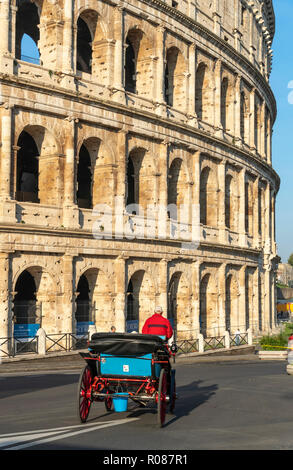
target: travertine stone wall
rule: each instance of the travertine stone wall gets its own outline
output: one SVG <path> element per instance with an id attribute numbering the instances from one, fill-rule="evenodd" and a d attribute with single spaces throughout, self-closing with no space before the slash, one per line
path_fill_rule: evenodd
<path id="1" fill-rule="evenodd" d="M 272 330 L 275 321 L 274 286 L 277 258 L 274 221 L 279 179 L 272 166 L 271 135 L 276 113 L 276 103 L 269 84 L 274 30 L 274 14 L 271 0 L 209 0 L 176 2 L 157 0 L 86 0 L 34 0 L 1 0 L 0 5 L 1 51 L 0 72 L 0 134 L 1 138 L 0 221 L 1 283 L 0 338 L 13 335 L 13 304 L 17 279 L 25 270 L 33 277 L 36 288 L 35 297 L 42 310 L 42 325 L 48 333 L 74 332 L 79 279 L 86 278 L 88 289 L 85 298 L 90 306 L 98 332 L 109 329 L 113 323 L 123 332 L 129 309 L 139 318 L 139 329 L 157 303 L 174 320 L 178 336 L 191 338 L 201 332 L 207 336 L 221 334 L 227 329 Z M 160 236 L 163 226 L 170 228 L 179 217 L 167 211 L 168 204 L 189 206 L 187 224 L 190 228 L 195 207 L 200 203 L 200 245 L 196 248 L 182 249 L 182 239 L 170 235 Z M 21 36 L 24 32 L 36 41 L 40 54 L 39 63 L 21 55 Z M 128 200 L 140 205 L 139 213 L 124 209 Z M 146 223 L 153 228 L 152 236 L 144 238 L 141 230 Z M 155 217 L 145 220 L 148 205 L 153 205 Z M 107 218 L 119 206 L 110 224 Z M 122 221 L 126 227 L 124 237 L 120 229 Z M 27 7 L 34 16 L 25 15 Z"/>

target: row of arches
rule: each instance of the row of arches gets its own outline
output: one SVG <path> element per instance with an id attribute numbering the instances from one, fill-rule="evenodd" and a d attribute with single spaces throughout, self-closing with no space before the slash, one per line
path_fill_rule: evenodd
<path id="1" fill-rule="evenodd" d="M 60 167 L 60 150 L 56 140 L 51 133 L 41 126 L 26 126 L 17 139 L 17 154 L 15 160 L 15 179 L 14 184 L 16 201 L 46 204 L 61 205 L 63 196 L 62 181 L 62 167 Z M 225 193 L 224 208 L 225 218 L 224 222 L 226 227 L 234 232 L 239 232 L 239 219 L 241 197 L 244 197 L 245 217 L 245 229 L 247 233 L 257 235 L 254 220 L 258 218 L 258 231 L 260 235 L 264 232 L 264 222 L 262 215 L 265 208 L 265 186 L 260 185 L 257 196 L 258 206 L 255 202 L 255 181 L 249 177 L 241 189 L 239 171 L 226 168 L 225 181 L 220 182 L 217 164 L 203 160 L 201 165 L 200 180 L 194 183 L 199 186 L 200 204 L 200 223 L 206 226 L 218 228 L 222 210 L 220 199 L 220 192 Z M 117 175 L 115 171 L 115 162 L 113 154 L 99 138 L 91 137 L 84 140 L 79 147 L 78 157 L 75 163 L 75 187 L 74 202 L 82 209 L 91 209 L 97 204 L 106 204 L 112 207 L 112 202 L 117 190 Z M 156 179 L 156 163 L 149 150 L 136 146 L 128 154 L 125 179 L 125 202 L 126 206 L 136 205 L 145 211 L 148 207 L 158 204 L 159 192 Z M 192 177 L 187 163 L 179 156 L 174 155 L 168 164 L 167 183 L 167 206 L 179 209 L 186 206 L 191 208 L 195 190 L 190 184 Z M 169 217 L 177 219 L 177 211 L 169 212 Z M 56 190 L 57 181 L 60 187 L 59 194 Z"/>
<path id="2" fill-rule="evenodd" d="M 225 331 L 235 331 L 239 328 L 243 329 L 261 327 L 262 319 L 260 312 L 254 309 L 260 300 L 260 292 L 256 278 L 256 268 L 246 268 L 244 281 L 245 285 L 245 299 L 241 299 L 241 288 L 238 268 L 226 271 L 224 289 L 221 294 L 224 299 L 224 314 L 219 315 L 222 299 L 219 295 L 219 285 L 221 281 L 215 271 L 203 272 L 198 289 L 199 311 L 194 310 L 193 302 L 192 287 L 185 272 L 181 271 L 174 271 L 167 285 L 167 316 L 170 320 L 178 338 L 194 334 L 195 330 L 206 337 L 221 334 Z M 39 267 L 25 269 L 18 277 L 16 283 L 13 304 L 14 320 L 16 328 L 25 325 L 32 325 L 41 326 L 48 332 L 53 329 L 55 325 L 56 294 L 43 289 L 46 285 L 48 290 L 55 282 Z M 74 320 L 72 326 L 78 330 L 81 326 L 96 325 L 98 331 L 110 331 L 111 326 L 115 324 L 115 307 L 112 301 L 113 294 L 109 280 L 106 274 L 98 269 L 91 268 L 85 271 L 78 280 L 75 296 L 75 305 L 73 309 Z M 133 273 L 127 283 L 125 311 L 125 331 L 140 331 L 144 323 L 159 302 L 154 279 L 146 270 L 138 270 Z M 199 315 L 198 321 L 193 317 Z"/>
<path id="3" fill-rule="evenodd" d="M 223 69 L 221 78 L 220 103 L 220 124 L 225 132 L 234 135 L 236 123 L 240 121 L 240 138 L 249 145 L 253 146 L 268 157 L 270 145 L 271 127 L 271 117 L 266 105 L 264 116 L 261 110 L 264 104 L 262 100 L 251 110 L 250 93 L 243 84 L 240 96 L 236 96 L 234 73 L 227 74 Z M 149 98 L 152 94 L 153 89 L 151 85 L 156 79 L 158 71 L 154 62 L 158 46 L 155 39 L 149 37 L 141 27 L 136 25 L 125 32 L 123 40 L 124 47 L 123 66 L 123 84 L 127 92 L 134 93 L 142 97 Z M 106 28 L 101 17 L 96 11 L 89 9 L 82 12 L 77 19 L 76 25 L 75 54 L 75 71 L 90 74 L 100 83 L 104 83 L 104 79 L 109 73 L 109 58 Z M 162 97 L 167 105 L 186 113 L 188 108 L 188 79 L 190 66 L 187 54 L 176 45 L 169 44 L 164 52 L 163 89 Z M 35 49 L 35 55 L 32 60 L 41 60 L 37 45 L 41 42 L 39 29 L 41 7 L 26 0 L 20 2 L 16 20 L 16 58 L 30 61 L 29 57 Z M 214 125 L 215 116 L 214 109 L 217 104 L 215 91 L 216 81 L 213 61 L 206 61 L 199 56 L 195 65 L 194 104 L 194 111 L 200 121 Z M 251 122 L 251 114 L 255 115 L 254 124 L 255 130 L 253 140 L 249 133 Z M 264 149 L 261 148 L 261 134 L 264 134 Z M 240 103 L 237 116 L 235 104 L 238 99 Z"/>

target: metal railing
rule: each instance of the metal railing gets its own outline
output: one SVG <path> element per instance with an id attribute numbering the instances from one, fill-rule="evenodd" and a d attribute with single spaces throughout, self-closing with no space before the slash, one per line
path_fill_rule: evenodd
<path id="1" fill-rule="evenodd" d="M 177 354 L 186 354 L 199 351 L 199 346 L 198 348 L 199 343 L 198 339 L 187 339 L 185 340 L 177 340 L 177 346 L 178 350 Z"/>
<path id="2" fill-rule="evenodd" d="M 58 334 L 52 334 L 46 335 L 46 353 L 53 352 L 69 352 L 74 350 L 85 349 L 87 348 L 87 344 L 89 339 L 89 334 L 87 333 L 83 335 L 77 335 L 73 333 L 62 333 Z"/>
<path id="3" fill-rule="evenodd" d="M 204 351 L 206 351 L 224 348 L 226 347 L 225 342 L 225 336 L 217 336 L 219 337 L 214 337 L 204 338 Z"/>
<path id="4" fill-rule="evenodd" d="M 230 335 L 230 347 L 235 347 L 239 346 L 248 345 L 248 334 L 246 333 L 242 333 L 238 334 Z"/>
<path id="5" fill-rule="evenodd" d="M 39 337 L 35 336 L 30 338 L 16 338 L 12 337 L 0 338 L 0 357 L 14 357 L 21 354 L 30 354 L 38 352 L 38 338 Z"/>

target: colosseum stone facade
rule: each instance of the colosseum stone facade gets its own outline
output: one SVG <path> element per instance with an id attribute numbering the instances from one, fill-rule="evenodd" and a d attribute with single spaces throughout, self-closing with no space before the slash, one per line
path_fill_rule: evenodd
<path id="1" fill-rule="evenodd" d="M 269 330 L 275 326 L 275 283 L 277 256 L 275 238 L 275 200 L 279 187 L 279 177 L 272 168 L 271 145 L 272 128 L 276 115 L 276 103 L 269 84 L 275 21 L 272 0 L 0 0 L 1 52 L 0 79 L 1 88 L 0 275 L 0 338 L 9 338 L 20 324 L 38 324 L 49 334 L 76 332 L 77 324 L 92 322 L 98 331 L 109 331 L 112 324 L 121 332 L 139 320 L 139 329 L 156 304 L 162 305 L 180 337 L 213 336 L 228 330 Z M 200 206 L 198 217 L 200 240 L 196 245 L 182 245 L 183 234 L 172 235 L 172 228 L 178 221 L 177 214 L 167 209 L 182 206 L 188 207 L 187 231 L 192 225 L 193 213 Z M 25 55 L 23 40 L 26 35 L 38 47 L 39 55 L 34 61 Z M 146 237 L 140 231 L 147 223 L 153 226 L 151 236 Z M 148 206 L 153 206 L 152 218 L 146 216 Z M 166 228 L 165 236 L 160 235 L 161 226 Z"/>

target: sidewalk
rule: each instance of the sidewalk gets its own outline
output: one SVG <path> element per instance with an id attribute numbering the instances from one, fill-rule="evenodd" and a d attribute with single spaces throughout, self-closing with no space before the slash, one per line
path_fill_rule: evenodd
<path id="1" fill-rule="evenodd" d="M 15 358 L 6 358 L 0 365 L 0 375 L 6 373 L 29 372 L 33 371 L 40 372 L 67 370 L 76 370 L 78 373 L 84 367 L 85 363 L 78 352 L 87 352 L 87 349 L 81 351 L 52 353 L 41 357 L 37 354 L 25 355 L 19 356 Z M 260 361 L 255 353 L 255 346 L 241 346 L 226 350 L 222 349 L 221 351 L 217 350 L 209 351 L 201 354 L 199 353 L 182 354 L 176 357 L 176 363 L 171 358 L 171 363 L 173 366 L 177 364 L 200 363 L 238 361 Z"/>

